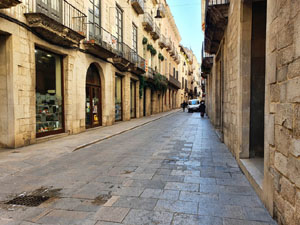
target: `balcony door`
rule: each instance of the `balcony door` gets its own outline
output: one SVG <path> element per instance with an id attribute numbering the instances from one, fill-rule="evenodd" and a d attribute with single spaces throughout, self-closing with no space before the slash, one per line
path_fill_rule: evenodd
<path id="1" fill-rule="evenodd" d="M 88 12 L 89 28 L 89 35 L 90 39 L 102 40 L 101 39 L 101 24 L 100 1 L 98 0 L 89 0 L 90 3 Z"/>
<path id="2" fill-rule="evenodd" d="M 62 1 L 64 0 L 36 0 L 36 11 L 42 13 L 59 22 L 62 22 Z"/>
<path id="3" fill-rule="evenodd" d="M 118 51 L 123 52 L 122 44 L 123 40 L 123 13 L 122 9 L 118 6 L 116 8 L 116 25 L 117 37 L 118 47 Z"/>

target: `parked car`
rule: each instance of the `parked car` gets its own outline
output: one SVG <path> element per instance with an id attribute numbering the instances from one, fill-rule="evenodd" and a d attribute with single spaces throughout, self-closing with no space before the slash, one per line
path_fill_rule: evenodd
<path id="1" fill-rule="evenodd" d="M 187 106 L 188 112 L 192 112 L 199 111 L 200 101 L 199 99 L 192 99 L 188 101 L 188 105 Z"/>

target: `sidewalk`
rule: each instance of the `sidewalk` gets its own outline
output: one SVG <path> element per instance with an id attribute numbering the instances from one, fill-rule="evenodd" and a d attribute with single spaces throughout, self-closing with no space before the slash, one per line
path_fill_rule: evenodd
<path id="1" fill-rule="evenodd" d="M 31 168 L 37 166 L 37 164 L 45 164 L 51 160 L 65 154 L 68 154 L 79 149 L 93 144 L 109 138 L 144 125 L 164 117 L 180 111 L 178 108 L 174 110 L 132 120 L 117 123 L 111 126 L 95 128 L 79 134 L 71 135 L 56 139 L 16 149 L 0 149 L 0 178 L 2 178 Z"/>

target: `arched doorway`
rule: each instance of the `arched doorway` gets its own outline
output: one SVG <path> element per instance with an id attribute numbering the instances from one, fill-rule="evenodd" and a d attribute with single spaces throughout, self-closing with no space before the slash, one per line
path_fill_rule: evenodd
<path id="1" fill-rule="evenodd" d="M 97 127 L 95 126 L 100 126 L 102 125 L 102 121 L 101 90 L 101 82 L 99 73 L 97 67 L 93 64 L 92 63 L 88 69 L 86 79 L 86 128 Z"/>

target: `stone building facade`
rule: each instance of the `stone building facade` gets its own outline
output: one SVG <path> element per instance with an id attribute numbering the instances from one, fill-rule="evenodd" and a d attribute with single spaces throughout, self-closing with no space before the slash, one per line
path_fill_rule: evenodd
<path id="1" fill-rule="evenodd" d="M 181 38 L 168 5 L 166 1 L 148 0 L 113 0 L 94 1 L 62 0 L 47 1 L 37 0 L 7 0 L 0 3 L 0 134 L 0 147 L 9 147 L 14 148 L 32 144 L 44 139 L 50 135 L 62 135 L 79 133 L 93 127 L 113 125 L 116 121 L 124 121 L 180 107 L 181 84 L 179 80 L 185 75 L 177 70 L 181 59 L 178 54 Z M 159 80 L 164 86 L 163 90 L 157 88 L 155 80 Z"/>
<path id="2" fill-rule="evenodd" d="M 241 168 L 246 175 L 272 216 L 282 225 L 300 224 L 300 152 L 299 119 L 300 95 L 300 55 L 299 51 L 300 41 L 300 5 L 298 1 L 288 0 L 266 1 L 239 0 L 235 1 L 219 1 L 203 1 L 203 27 L 205 31 L 205 39 L 202 63 L 202 75 L 206 80 L 206 100 L 208 108 L 208 114 L 220 137 L 229 148 L 238 161 Z"/>

